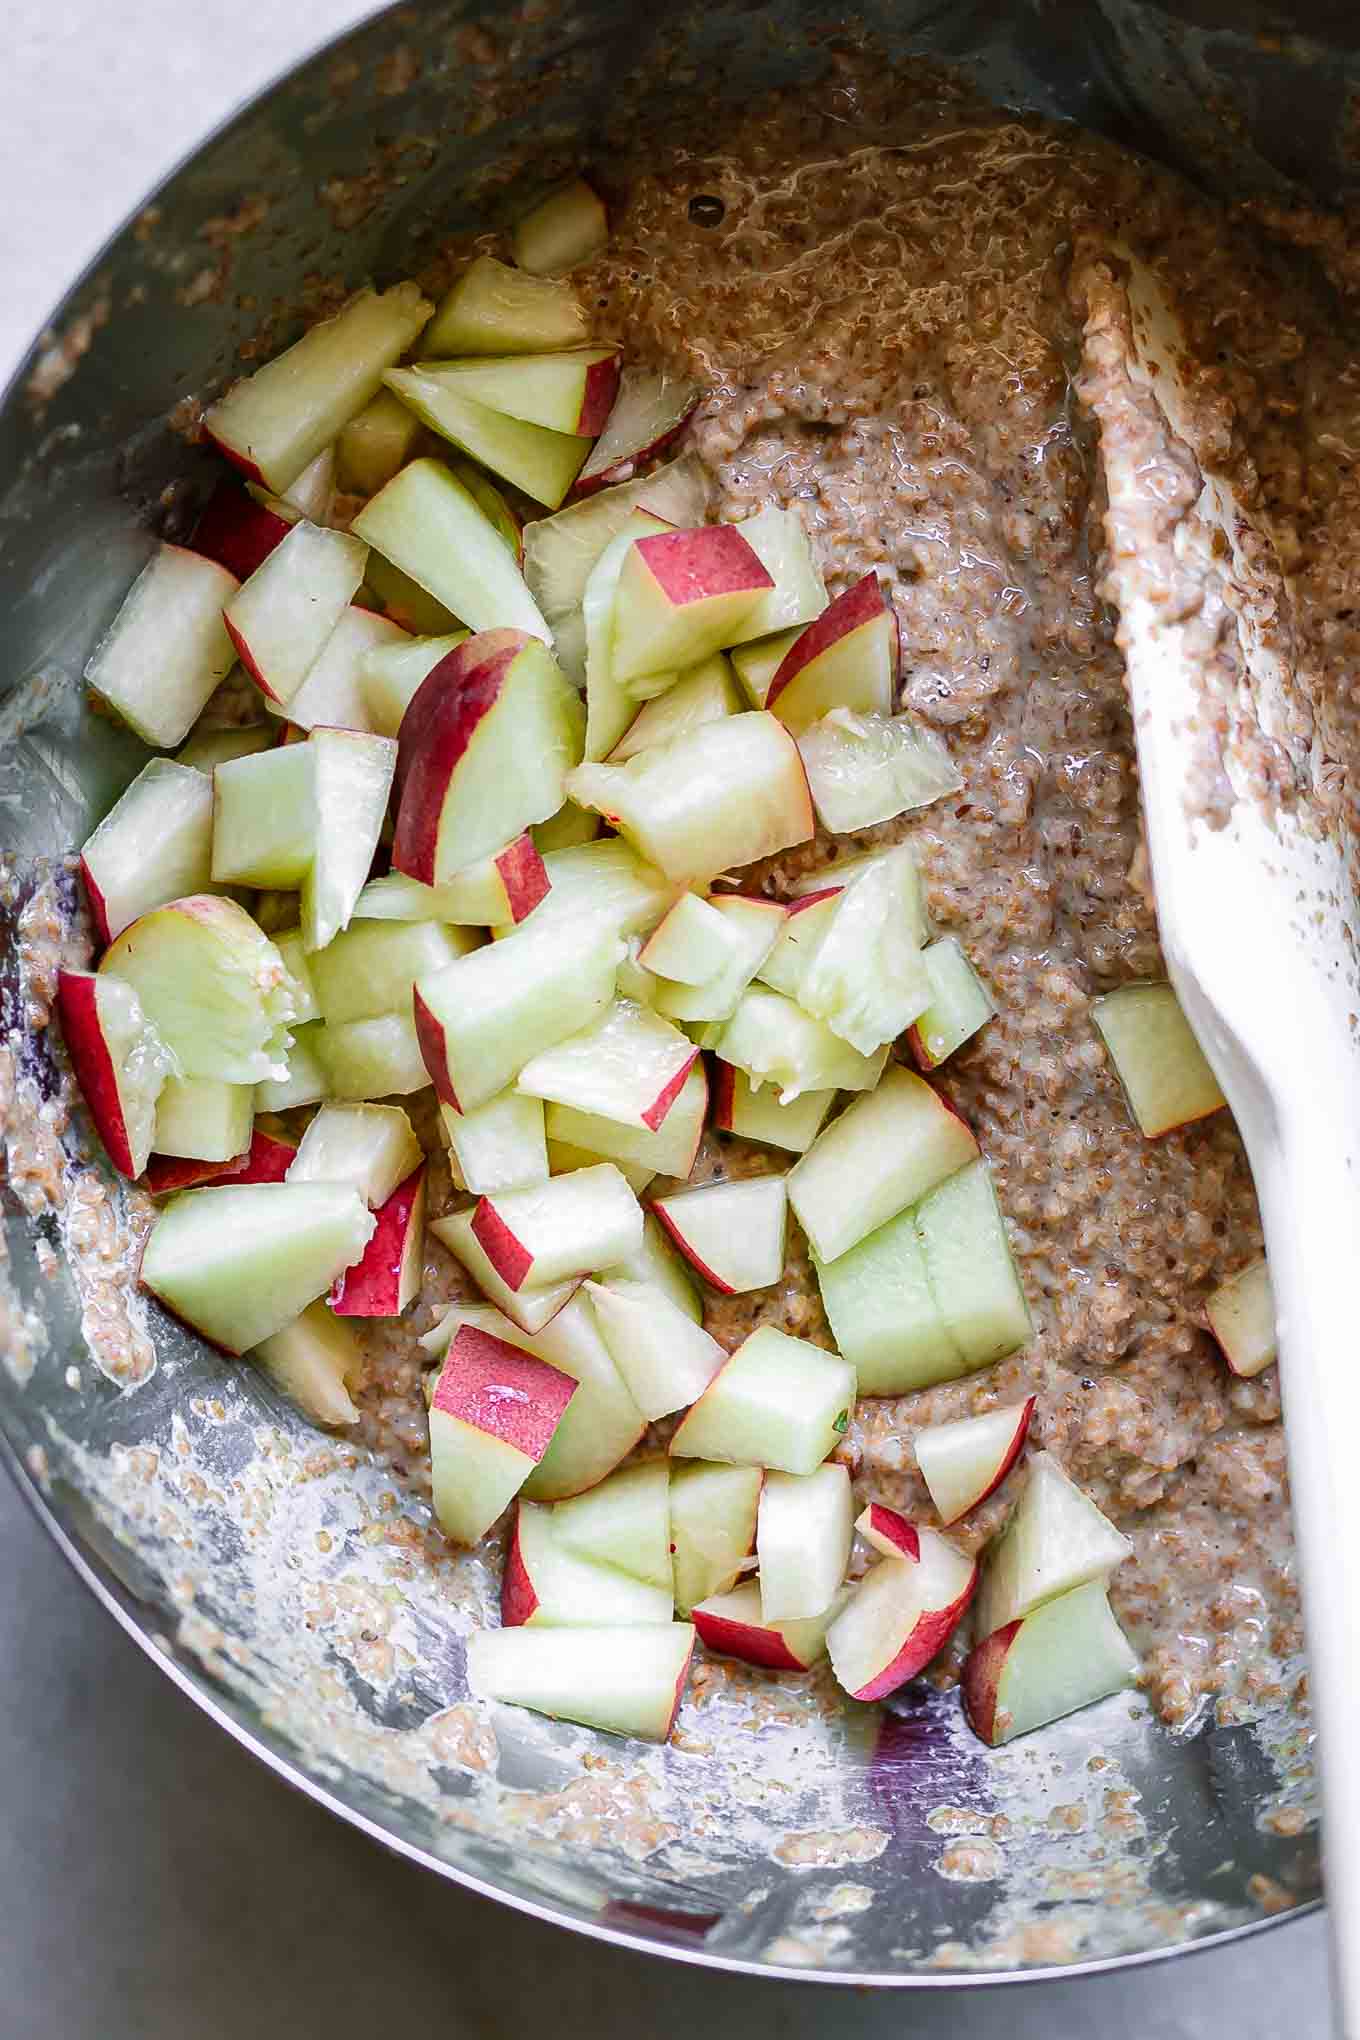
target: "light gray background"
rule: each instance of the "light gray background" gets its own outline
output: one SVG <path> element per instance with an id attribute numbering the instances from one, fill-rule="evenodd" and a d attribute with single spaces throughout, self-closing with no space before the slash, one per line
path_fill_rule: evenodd
<path id="1" fill-rule="evenodd" d="M 352 2040 L 401 2029 L 453 2040 L 509 2040 L 543 2025 L 555 2036 L 675 2040 L 698 2029 L 755 2040 L 886 2040 L 889 2035 L 1010 2040 L 1016 2032 L 1119 2040 L 1320 2039 L 1326 2034 L 1324 1936 L 1318 1920 L 1283 1928 L 1224 1954 L 1188 1958 L 1107 1981 L 978 1993 L 867 1997 L 810 1986 L 767 1986 L 649 1962 L 595 1946 L 457 1892 L 387 1856 L 286 1789 L 204 1721 L 89 1600 L 0 1474 L 0 2031 L 7 2040 Z M 64 288 L 156 178 L 216 122 L 279 70 L 370 10 L 346 0 L 49 0 L 42 8 L 0 0 L 0 143 L 6 195 L 0 205 L 0 383 Z"/>

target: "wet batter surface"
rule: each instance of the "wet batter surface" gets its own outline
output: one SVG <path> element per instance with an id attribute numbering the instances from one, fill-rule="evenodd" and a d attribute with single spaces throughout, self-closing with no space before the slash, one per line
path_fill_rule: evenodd
<path id="1" fill-rule="evenodd" d="M 1312 261 L 1165 175 L 1082 134 L 981 109 L 936 80 L 911 95 L 846 64 L 816 96 L 773 104 L 712 153 L 694 136 L 659 168 L 610 163 L 611 246 L 577 281 L 601 337 L 705 386 L 690 440 L 711 476 L 713 513 L 735 520 L 770 502 L 798 510 L 834 595 L 872 569 L 893 597 L 903 638 L 903 705 L 944 736 L 965 779 L 962 793 L 920 815 L 835 842 L 823 837 L 745 876 L 771 897 L 829 858 L 906 837 L 917 850 L 937 931 L 956 934 L 995 995 L 999 1014 L 938 1076 L 974 1127 L 995 1174 L 1037 1326 L 1032 1346 L 987 1372 L 901 1399 L 863 1402 L 840 1451 L 862 1494 L 933 1518 L 910 1444 L 916 1429 L 1037 1394 L 1036 1435 L 1135 1542 L 1112 1598 L 1143 1659 L 1148 1696 L 1167 1724 L 1235 1720 L 1295 1689 L 1300 1634 L 1276 1374 L 1235 1381 L 1202 1325 L 1205 1295 L 1262 1248 L 1251 1174 L 1227 1113 L 1150 1143 L 1136 1131 L 1090 1019 L 1092 998 L 1130 980 L 1163 974 L 1140 828 L 1138 784 L 1115 619 L 1100 597 L 1104 504 L 1093 427 L 1079 396 L 1085 306 L 1071 291 L 1074 256 L 1122 240 L 1155 264 L 1202 365 L 1204 415 L 1234 456 L 1295 580 L 1304 681 L 1317 712 L 1322 791 L 1343 802 L 1350 699 L 1335 678 L 1355 626 L 1335 590 L 1354 518 L 1349 457 L 1355 388 L 1332 288 Z M 424 1479 L 418 1349 L 399 1328 L 374 1332 L 363 1432 Z M 804 1245 L 792 1222 L 789 1267 L 779 1290 L 706 1301 L 708 1328 L 729 1348 L 761 1321 L 831 1345 Z M 695 1177 L 785 1169 L 790 1158 L 710 1134 Z M 950 1533 L 973 1549 L 995 1532 L 1014 1498 L 1009 1484 Z M 462 1278 L 433 1245 L 420 1324 Z M 936 1675 L 953 1678 L 961 1646 Z"/>

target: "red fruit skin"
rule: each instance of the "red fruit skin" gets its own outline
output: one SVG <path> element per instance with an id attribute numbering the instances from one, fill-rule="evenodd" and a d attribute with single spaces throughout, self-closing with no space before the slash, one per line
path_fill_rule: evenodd
<path id="1" fill-rule="evenodd" d="M 698 402 L 698 395 L 685 415 L 652 441 L 630 453 L 621 456 L 608 467 L 577 481 L 572 494 L 578 499 L 601 489 L 630 478 L 637 467 L 659 456 L 675 444 L 686 430 Z"/>
<path id="2" fill-rule="evenodd" d="M 586 372 L 581 408 L 575 429 L 578 436 L 597 437 L 602 431 L 617 396 L 621 371 L 621 357 L 617 354 L 590 365 Z"/>
<path id="3" fill-rule="evenodd" d="M 505 890 L 512 923 L 517 924 L 525 919 L 547 895 L 551 887 L 545 864 L 531 836 L 526 831 L 498 855 L 495 861 Z"/>
<path id="4" fill-rule="evenodd" d="M 292 528 L 287 521 L 257 502 L 233 481 L 221 481 L 200 517 L 193 533 L 192 549 L 221 565 L 242 581 L 250 577 Z"/>
<path id="5" fill-rule="evenodd" d="M 680 1708 L 692 1661 L 694 1644 L 692 1640 L 690 1647 L 677 1677 L 673 1703 L 666 1731 L 667 1739 L 673 1729 Z"/>
<path id="6" fill-rule="evenodd" d="M 419 1279 L 419 1263 L 413 1263 L 413 1253 L 423 1239 L 426 1177 L 423 1161 L 391 1194 L 376 1213 L 375 1230 L 359 1261 L 344 1271 L 333 1286 L 328 1303 L 337 1316 L 392 1317 L 399 1315 L 413 1295 Z"/>
<path id="7" fill-rule="evenodd" d="M 500 1607 L 502 1627 L 522 1626 L 529 1621 L 539 1606 L 539 1600 L 530 1575 L 523 1559 L 519 1536 L 520 1510 L 517 1503 L 514 1524 L 503 1573 Z"/>
<path id="8" fill-rule="evenodd" d="M 283 1180 L 296 1154 L 296 1145 L 255 1129 L 249 1150 L 231 1160 L 218 1163 L 151 1155 L 142 1180 L 152 1195 L 164 1195 L 203 1183 L 226 1178 L 241 1184 L 278 1182 Z"/>
<path id="9" fill-rule="evenodd" d="M 258 1183 L 283 1181 L 297 1151 L 295 1143 L 262 1131 L 257 1127 L 253 1132 L 252 1141 L 244 1166 L 237 1180 L 243 1183 Z"/>
<path id="10" fill-rule="evenodd" d="M 917 1024 L 913 1023 L 908 1030 L 906 1038 L 909 1050 L 918 1070 L 924 1074 L 928 1074 L 940 1065 L 930 1054 L 922 1038 Z"/>
<path id="11" fill-rule="evenodd" d="M 898 1512 L 878 1503 L 871 1503 L 867 1512 L 870 1518 L 870 1528 L 893 1545 L 895 1555 L 919 1562 L 920 1540 L 915 1526 Z"/>
<path id="12" fill-rule="evenodd" d="M 94 925 L 97 943 L 101 947 L 107 946 L 112 938 L 105 899 L 83 855 L 80 862 L 80 871 Z"/>
<path id="13" fill-rule="evenodd" d="M 996 1731 L 997 1698 L 1002 1671 L 1012 1643 L 1021 1626 L 1021 1620 L 1017 1619 L 993 1632 L 974 1647 L 965 1662 L 961 1678 L 962 1700 L 970 1725 L 981 1740 L 992 1746 Z"/>
<path id="14" fill-rule="evenodd" d="M 712 1123 L 717 1130 L 732 1132 L 735 1104 L 735 1068 L 716 1058 L 712 1079 Z"/>
<path id="15" fill-rule="evenodd" d="M 708 1650 L 768 1669 L 800 1671 L 808 1669 L 789 1649 L 783 1638 L 773 1629 L 758 1628 L 707 1614 L 700 1607 L 691 1610 L 691 1618 L 699 1638 Z"/>
<path id="16" fill-rule="evenodd" d="M 731 1294 L 736 1293 L 699 1259 L 684 1235 L 678 1230 L 673 1220 L 659 1202 L 650 1207 L 658 1220 L 682 1254 L 709 1285 L 721 1294 Z"/>
<path id="17" fill-rule="evenodd" d="M 284 706 L 281 699 L 269 684 L 256 663 L 245 639 L 237 626 L 224 613 L 223 620 L 224 626 L 242 664 L 261 692 L 270 700 Z"/>
<path id="18" fill-rule="evenodd" d="M 969 1504 L 970 1509 L 975 1508 L 998 1488 L 1015 1464 L 1025 1446 L 1038 1399 L 1032 1395 L 1024 1403 L 1012 1443 L 990 1482 Z"/>
<path id="19" fill-rule="evenodd" d="M 657 1130 L 664 1121 L 687 1081 L 691 1070 L 698 1057 L 697 1047 L 680 1070 L 666 1086 L 642 1116 L 644 1124 L 651 1130 Z"/>
<path id="20" fill-rule="evenodd" d="M 979 1569 L 974 1565 L 967 1587 L 957 1600 L 942 1609 L 923 1611 L 893 1660 L 851 1697 L 865 1702 L 883 1699 L 921 1672 L 939 1652 L 957 1627 L 976 1590 Z"/>
<path id="21" fill-rule="evenodd" d="M 125 1177 L 134 1178 L 135 1172 L 116 1070 L 98 1017 L 97 980 L 93 974 L 61 970 L 58 977 L 57 1004 L 64 1039 L 82 1095 L 113 1166 Z"/>
<path id="22" fill-rule="evenodd" d="M 472 1232 L 495 1269 L 510 1289 L 517 1291 L 523 1286 L 533 1267 L 532 1257 L 501 1217 L 492 1201 L 484 1196 L 476 1206 L 471 1225 Z"/>
<path id="23" fill-rule="evenodd" d="M 393 868 L 427 884 L 434 884 L 440 818 L 450 783 L 484 716 L 493 710 L 516 658 L 526 646 L 539 643 L 523 631 L 508 629 L 479 633 L 451 651 L 426 677 L 405 711 L 398 733 L 398 759 L 394 782 L 399 804 L 392 853 Z"/>
<path id="24" fill-rule="evenodd" d="M 413 1009 L 416 1034 L 424 1063 L 438 1097 L 456 1111 L 462 1111 L 449 1073 L 445 1034 L 442 1024 L 431 1011 L 416 987 L 413 991 Z"/>
<path id="25" fill-rule="evenodd" d="M 233 447 L 205 425 L 203 431 L 205 440 L 250 481 L 267 487 L 266 478 L 250 455 Z"/>
<path id="26" fill-rule="evenodd" d="M 463 1423 L 506 1442 L 537 1464 L 547 1449 L 562 1414 L 577 1389 L 577 1382 L 560 1370 L 475 1327 L 463 1325 L 449 1346 L 430 1407 L 447 1412 Z"/>
<path id="27" fill-rule="evenodd" d="M 736 525 L 711 525 L 688 530 L 652 534 L 634 541 L 636 552 L 670 605 L 678 608 L 725 592 L 769 590 L 774 581 Z"/>
<path id="28" fill-rule="evenodd" d="M 891 613 L 875 573 L 871 572 L 833 601 L 813 622 L 809 623 L 789 649 L 768 686 L 765 707 L 772 710 L 778 697 L 813 660 L 852 632 L 866 626 L 885 613 Z"/>

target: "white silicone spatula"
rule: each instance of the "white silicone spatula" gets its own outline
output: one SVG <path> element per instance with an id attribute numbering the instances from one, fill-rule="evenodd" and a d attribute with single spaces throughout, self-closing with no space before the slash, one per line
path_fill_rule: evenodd
<path id="1" fill-rule="evenodd" d="M 1353 850 L 1306 812 L 1271 813 L 1234 759 L 1233 729 L 1283 736 L 1290 726 L 1291 612 L 1289 589 L 1268 531 L 1214 469 L 1197 416 L 1195 377 L 1174 315 L 1150 269 L 1121 252 L 1086 269 L 1088 394 L 1098 417 L 1109 498 L 1110 591 L 1120 613 L 1161 939 L 1171 978 L 1233 1110 L 1256 1180 L 1276 1307 L 1295 1529 L 1302 1570 L 1312 1700 L 1320 1739 L 1324 1861 L 1334 1960 L 1337 2031 L 1360 2037 L 1360 1484 L 1355 1462 L 1360 1426 L 1360 947 Z M 1174 471 L 1155 456 L 1159 436 L 1173 458 L 1197 454 L 1199 497 L 1187 514 L 1147 514 Z M 1201 813 L 1205 775 L 1218 762 L 1234 789 L 1216 827 Z"/>

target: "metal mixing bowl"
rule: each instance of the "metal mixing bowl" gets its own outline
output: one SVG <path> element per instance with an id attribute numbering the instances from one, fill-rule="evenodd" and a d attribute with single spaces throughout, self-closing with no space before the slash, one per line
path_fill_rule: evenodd
<path id="1" fill-rule="evenodd" d="M 460 1709 L 463 1643 L 492 1584 L 476 1558 L 432 1564 L 400 1536 L 420 1510 L 377 1468 L 344 1466 L 250 1368 L 228 1365 L 159 1319 L 155 1370 L 135 1386 L 106 1379 L 85 1349 L 81 1312 L 99 1308 L 67 1265 L 79 1211 L 31 1217 L 6 1185 L 9 1264 L 0 1274 L 0 1416 L 4 1455 L 35 1509 L 95 1595 L 194 1701 L 275 1770 L 349 1821 L 448 1878 L 600 1937 L 731 1968 L 880 1984 L 946 1984 L 1112 1965 L 1234 1935 L 1317 1902 L 1317 1843 L 1262 1815 L 1306 1788 L 1306 1758 L 1280 1725 L 1168 1735 L 1126 1696 L 993 1755 L 961 1730 L 955 1698 L 911 1688 L 885 1709 L 789 1710 L 756 1730 L 736 1702 L 714 1713 L 712 1747 L 647 1751 L 501 1709 L 495 1763 Z M 24 1025 L 12 938 L 39 858 L 64 856 L 139 766 L 140 748 L 82 708 L 80 670 L 157 531 L 183 532 L 215 469 L 175 428 L 174 405 L 219 388 L 267 317 L 272 347 L 297 332 L 313 278 L 389 282 L 418 266 L 429 235 L 504 218 L 678 93 L 720 91 L 740 110 L 764 86 L 817 77 L 840 30 L 811 0 L 712 0 L 645 26 L 625 0 L 532 0 L 516 14 L 470 3 L 396 8 L 316 57 L 259 99 L 174 173 L 61 305 L 0 410 L 0 835 L 15 877 L 3 896 L 6 1016 L 22 1084 L 53 1094 L 52 1048 Z M 1339 197 L 1355 173 L 1345 154 L 1349 96 L 1360 82 L 1355 9 L 1318 0 L 1279 17 L 1236 0 L 1192 0 L 1170 12 L 1134 1 L 865 0 L 855 14 L 896 60 L 925 54 L 957 65 L 995 99 L 1088 124 L 1224 190 Z M 951 1842 L 1000 1816 L 1010 1830 L 987 1878 L 949 1875 Z M 1084 1825 L 1046 1817 L 1077 1803 Z"/>

